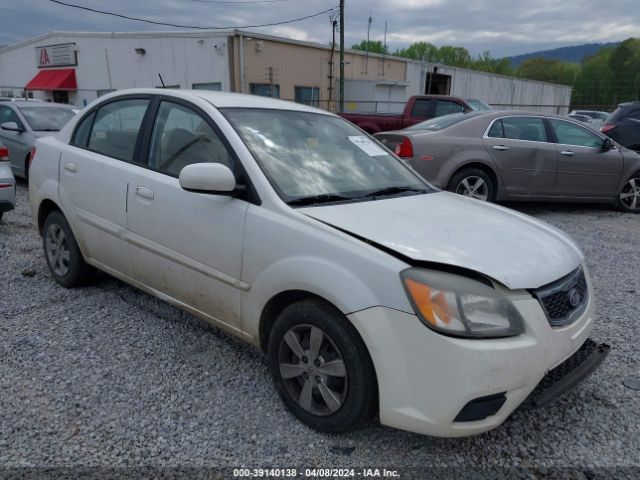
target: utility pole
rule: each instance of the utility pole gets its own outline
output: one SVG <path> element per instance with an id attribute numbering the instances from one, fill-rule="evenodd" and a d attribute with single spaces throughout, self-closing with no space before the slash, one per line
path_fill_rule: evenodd
<path id="1" fill-rule="evenodd" d="M 273 68 L 271 65 L 268 69 L 269 90 L 269 96 L 273 98 L 274 96 L 274 75 Z"/>
<path id="2" fill-rule="evenodd" d="M 329 88 L 328 86 L 329 93 L 329 97 L 327 109 L 331 110 L 332 103 L 333 99 L 334 83 L 335 76 L 334 75 L 334 63 L 335 41 L 335 37 L 337 22 L 336 20 L 332 20 L 332 45 L 329 63 L 329 73 L 328 77 L 329 81 Z"/>
<path id="3" fill-rule="evenodd" d="M 369 57 L 370 39 L 370 30 L 372 22 L 372 16 L 370 15 L 368 19 L 367 41 L 366 48 L 366 57 L 365 70 L 365 74 L 368 74 L 368 61 Z"/>
<path id="4" fill-rule="evenodd" d="M 386 42 L 387 36 L 387 22 L 385 21 L 384 41 L 383 44 L 383 55 L 382 76 L 384 80 L 385 75 L 385 71 L 386 53 L 387 46 Z"/>
<path id="5" fill-rule="evenodd" d="M 344 18 L 345 0 L 340 0 L 340 21 L 339 19 L 340 27 L 340 65 L 339 69 L 340 81 L 339 106 L 339 112 L 344 112 Z"/>

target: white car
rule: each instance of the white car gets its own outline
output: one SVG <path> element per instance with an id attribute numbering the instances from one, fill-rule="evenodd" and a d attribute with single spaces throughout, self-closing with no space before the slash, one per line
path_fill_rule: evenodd
<path id="1" fill-rule="evenodd" d="M 1 221 L 5 212 L 13 210 L 15 208 L 16 200 L 16 186 L 15 179 L 13 175 L 9 160 L 10 153 L 8 148 L 1 143 L 0 144 L 0 219 Z"/>
<path id="2" fill-rule="evenodd" d="M 268 354 L 275 386 L 286 406 L 303 422 L 321 431 L 336 432 L 351 429 L 376 413 L 385 425 L 436 436 L 463 436 L 490 430 L 503 422 L 520 404 L 541 405 L 563 392 L 597 367 L 609 348 L 587 339 L 594 323 L 593 292 L 582 253 L 564 233 L 522 214 L 435 189 L 395 156 L 349 122 L 330 113 L 307 106 L 254 96 L 202 91 L 139 89 L 107 94 L 86 107 L 56 136 L 38 140 L 31 169 L 30 200 L 35 224 L 42 235 L 46 258 L 53 278 L 67 288 L 85 283 L 95 267 L 185 310 L 259 347 Z"/>

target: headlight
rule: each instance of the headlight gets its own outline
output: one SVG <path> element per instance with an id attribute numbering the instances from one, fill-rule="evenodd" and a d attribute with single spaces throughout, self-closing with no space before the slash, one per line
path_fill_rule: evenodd
<path id="1" fill-rule="evenodd" d="M 488 338 L 514 336 L 524 332 L 524 323 L 522 317 L 510 301 L 491 287 L 480 282 L 463 276 L 442 272 L 416 268 L 412 268 L 402 272 L 401 277 L 406 291 L 417 315 L 428 327 L 445 334 L 463 337 Z"/>

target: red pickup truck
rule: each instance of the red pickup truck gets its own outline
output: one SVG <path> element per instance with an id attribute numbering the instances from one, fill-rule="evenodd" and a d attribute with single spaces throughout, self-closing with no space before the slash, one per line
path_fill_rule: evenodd
<path id="1" fill-rule="evenodd" d="M 491 110 L 491 107 L 481 100 L 473 99 L 464 99 L 459 97 L 444 95 L 422 95 L 410 97 L 405 106 L 402 114 L 366 113 L 351 113 L 343 112 L 338 114 L 371 134 L 381 132 L 401 129 L 429 119 L 453 113 L 475 111 Z"/>

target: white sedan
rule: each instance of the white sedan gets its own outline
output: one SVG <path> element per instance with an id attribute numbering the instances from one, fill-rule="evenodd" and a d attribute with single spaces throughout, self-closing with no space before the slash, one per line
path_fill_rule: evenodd
<path id="1" fill-rule="evenodd" d="M 275 385 L 284 403 L 297 418 L 320 431 L 335 432 L 351 429 L 377 413 L 382 424 L 430 435 L 459 437 L 494 429 L 522 404 L 543 405 L 595 370 L 609 349 L 588 339 L 594 323 L 594 296 L 582 253 L 566 235 L 543 223 L 501 207 L 437 190 L 391 153 L 352 124 L 328 112 L 302 105 L 254 96 L 198 91 L 140 89 L 112 93 L 91 103 L 56 136 L 39 140 L 30 172 L 30 199 L 34 221 L 40 233 L 52 278 L 67 288 L 85 284 L 97 268 L 175 305 L 261 348 L 268 356 Z"/>

